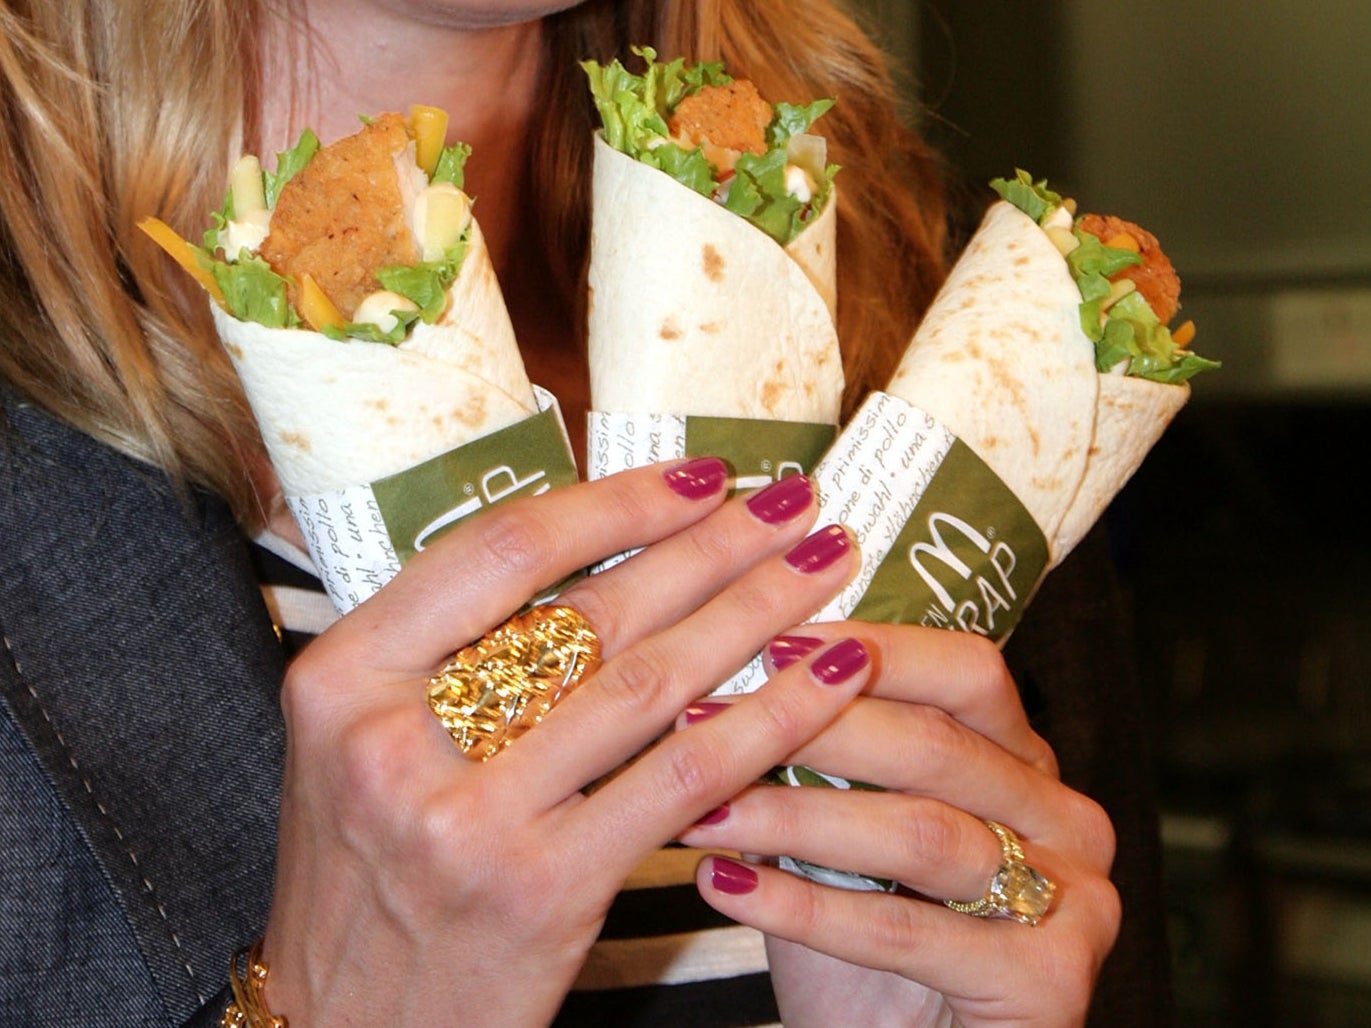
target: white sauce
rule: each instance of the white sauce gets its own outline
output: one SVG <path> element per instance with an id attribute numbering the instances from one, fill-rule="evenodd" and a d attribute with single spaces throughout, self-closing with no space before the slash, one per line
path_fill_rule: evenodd
<path id="1" fill-rule="evenodd" d="M 785 184 L 787 194 L 802 203 L 807 203 L 813 198 L 816 185 L 806 170 L 798 165 L 790 164 L 785 168 Z"/>
<path id="2" fill-rule="evenodd" d="M 262 209 L 250 213 L 240 220 L 229 221 L 220 235 L 220 242 L 226 258 L 229 262 L 237 262 L 241 250 L 246 249 L 252 254 L 256 254 L 269 233 L 270 211 Z"/>
<path id="3" fill-rule="evenodd" d="M 407 298 L 389 290 L 378 290 L 368 295 L 360 302 L 352 317 L 354 323 L 375 325 L 382 333 L 393 331 L 399 319 L 394 315 L 394 311 L 412 312 L 418 309 L 417 305 Z"/>

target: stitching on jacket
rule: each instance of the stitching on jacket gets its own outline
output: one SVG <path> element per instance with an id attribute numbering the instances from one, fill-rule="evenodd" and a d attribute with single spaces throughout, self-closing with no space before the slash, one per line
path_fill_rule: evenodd
<path id="1" fill-rule="evenodd" d="M 53 721 L 37 692 L 27 678 L 7 635 L 0 635 L 6 654 L 20 681 L 37 706 L 45 721 L 66 757 L 67 763 L 76 773 L 85 791 L 96 809 L 107 822 L 136 871 L 149 899 L 166 926 L 168 934 L 177 950 L 182 948 L 178 935 L 170 924 L 166 911 L 159 899 L 153 884 L 143 872 L 136 853 L 127 843 L 119 825 L 95 794 L 93 787 Z M 205 1002 L 207 998 L 200 990 L 195 973 L 188 960 L 183 957 L 182 964 L 201 1002 Z"/>

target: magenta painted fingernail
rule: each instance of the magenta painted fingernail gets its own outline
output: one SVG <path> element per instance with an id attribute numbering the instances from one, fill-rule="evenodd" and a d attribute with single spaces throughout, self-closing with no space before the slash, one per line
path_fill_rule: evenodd
<path id="1" fill-rule="evenodd" d="M 723 821 L 729 816 L 730 810 L 729 804 L 725 803 L 713 809 L 695 822 L 695 826 L 705 826 L 718 824 Z"/>
<path id="2" fill-rule="evenodd" d="M 774 667 L 778 670 L 788 667 L 810 655 L 822 645 L 823 640 L 814 637 L 785 635 L 776 637 L 768 646 L 768 654 Z"/>
<path id="3" fill-rule="evenodd" d="M 747 507 L 755 517 L 767 524 L 778 524 L 797 516 L 809 507 L 813 497 L 813 488 L 808 478 L 799 474 L 792 474 L 784 477 L 753 494 L 746 501 Z"/>
<path id="4" fill-rule="evenodd" d="M 804 573 L 815 573 L 828 567 L 848 553 L 852 547 L 851 540 L 841 525 L 830 525 L 809 535 L 788 553 L 784 559 L 797 570 Z"/>
<path id="5" fill-rule="evenodd" d="M 725 857 L 712 857 L 711 884 L 721 892 L 733 895 L 748 894 L 758 886 L 758 876 L 756 870 L 748 866 Z"/>
<path id="6" fill-rule="evenodd" d="M 716 701 L 700 700 L 685 709 L 684 713 L 686 725 L 692 725 L 712 717 L 726 709 L 730 704 Z"/>
<path id="7" fill-rule="evenodd" d="M 827 685 L 834 685 L 846 680 L 864 668 L 869 662 L 870 658 L 868 652 L 862 643 L 854 639 L 844 639 L 835 644 L 817 658 L 811 666 L 811 671 L 815 678 Z"/>
<path id="8" fill-rule="evenodd" d="M 663 476 L 669 488 L 679 495 L 688 499 L 701 499 L 721 491 L 728 478 L 728 467 L 721 459 L 713 457 L 697 457 L 675 465 L 664 472 Z"/>

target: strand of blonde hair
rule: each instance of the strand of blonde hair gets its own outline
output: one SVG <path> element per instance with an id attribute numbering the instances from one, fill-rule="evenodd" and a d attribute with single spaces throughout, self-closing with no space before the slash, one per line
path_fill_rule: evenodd
<path id="1" fill-rule="evenodd" d="M 0 221 L 0 245 L 24 275 L 0 274 L 0 307 L 0 375 L 29 399 L 78 428 L 136 458 L 166 470 L 177 483 L 206 485 L 229 498 L 241 513 L 255 509 L 247 470 L 255 461 L 255 430 L 232 368 L 214 339 L 203 300 L 134 227 L 137 219 L 153 213 L 189 234 L 202 225 L 205 198 L 222 190 L 223 173 L 239 134 L 244 69 L 252 61 L 255 4 L 230 0 L 144 3 L 133 17 L 112 17 L 94 0 L 72 21 L 69 6 L 36 2 L 0 4 L 0 186 L 7 198 Z"/>

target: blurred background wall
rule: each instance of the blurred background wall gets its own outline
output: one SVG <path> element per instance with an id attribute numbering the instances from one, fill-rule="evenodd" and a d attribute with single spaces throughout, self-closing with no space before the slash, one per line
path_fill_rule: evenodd
<path id="1" fill-rule="evenodd" d="M 866 0 L 860 4 L 906 71 L 919 123 L 947 155 L 968 195 L 980 198 L 988 180 L 1022 167 L 1091 208 L 1134 220 L 1157 234 L 1181 274 L 1183 313 L 1200 326 L 1195 351 L 1223 360 L 1223 369 L 1195 380 L 1193 398 L 1107 515 L 1134 610 L 1164 813 L 1170 919 L 1181 1025 L 1371 1025 L 1371 527 L 1363 481 L 1371 433 L 1371 4 L 1364 0 L 1159 0 L 1122 4 L 1095 0 Z"/>

